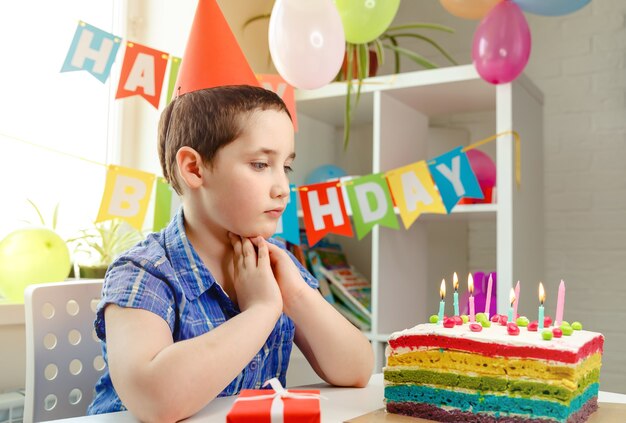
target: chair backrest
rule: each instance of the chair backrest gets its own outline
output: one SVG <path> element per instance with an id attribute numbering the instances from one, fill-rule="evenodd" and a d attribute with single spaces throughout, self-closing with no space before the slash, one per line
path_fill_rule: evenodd
<path id="1" fill-rule="evenodd" d="M 105 366 L 100 345 L 93 326 L 97 304 L 101 296 L 102 280 L 78 280 L 72 281 L 30 285 L 25 290 L 26 364 L 26 393 L 24 407 L 24 423 L 30 423 L 85 415 L 87 407 L 93 399 L 94 387 Z"/>

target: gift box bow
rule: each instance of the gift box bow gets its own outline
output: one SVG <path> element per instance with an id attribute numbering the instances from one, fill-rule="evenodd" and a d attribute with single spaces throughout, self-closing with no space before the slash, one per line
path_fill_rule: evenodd
<path id="1" fill-rule="evenodd" d="M 251 396 L 239 396 L 235 401 L 235 403 L 240 402 L 261 401 L 270 399 L 272 400 L 270 408 L 270 423 L 284 423 L 285 420 L 284 399 L 303 400 L 312 400 L 327 399 L 318 393 L 298 391 L 290 391 L 284 388 L 277 378 L 272 378 L 263 384 L 264 387 L 269 384 L 274 391 L 274 394 L 263 394 Z M 319 407 L 317 408 L 318 413 L 316 417 L 319 422 Z"/>

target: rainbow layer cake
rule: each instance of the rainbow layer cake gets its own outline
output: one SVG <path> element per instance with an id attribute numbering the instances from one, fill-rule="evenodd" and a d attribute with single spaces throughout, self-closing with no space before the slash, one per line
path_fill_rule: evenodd
<path id="1" fill-rule="evenodd" d="M 532 327 L 519 327 L 513 323 L 467 323 L 451 325 L 435 324 L 422 324 L 391 335 L 386 352 L 387 364 L 384 370 L 386 408 L 388 412 L 447 422 L 534 422 L 538 423 L 557 422 L 584 422 L 597 408 L 598 386 L 604 339 L 600 333 L 581 330 L 572 330 L 572 326 L 534 331 Z"/>

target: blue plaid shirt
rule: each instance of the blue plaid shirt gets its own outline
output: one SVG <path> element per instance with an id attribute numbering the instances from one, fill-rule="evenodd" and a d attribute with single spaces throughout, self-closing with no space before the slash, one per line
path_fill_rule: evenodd
<path id="1" fill-rule="evenodd" d="M 104 312 L 105 305 L 116 304 L 123 307 L 141 308 L 155 313 L 168 323 L 174 342 L 195 337 L 210 331 L 241 312 L 226 294 L 203 263 L 186 236 L 182 206 L 176 216 L 163 231 L 149 235 L 145 240 L 116 259 L 107 271 L 94 326 L 102 346 L 103 358 L 108 364 Z M 294 323 L 282 313 L 273 330 L 262 348 L 241 372 L 218 396 L 237 395 L 241 389 L 259 389 L 266 380 L 276 377 L 284 384 L 294 336 Z M 107 367 L 95 387 L 95 397 L 88 409 L 88 414 L 96 414 L 126 410 L 115 390 Z M 290 254 L 308 285 L 315 289 L 319 282 Z M 270 242 L 285 248 L 278 242 L 270 238 Z"/>

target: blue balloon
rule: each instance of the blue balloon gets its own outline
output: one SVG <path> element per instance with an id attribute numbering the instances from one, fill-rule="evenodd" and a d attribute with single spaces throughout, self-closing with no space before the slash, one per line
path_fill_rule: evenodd
<path id="1" fill-rule="evenodd" d="M 576 11 L 587 5 L 592 0 L 513 0 L 523 11 L 534 14 L 546 16 L 558 16 L 568 14 Z"/>
<path id="2" fill-rule="evenodd" d="M 306 185 L 324 182 L 331 179 L 336 179 L 347 175 L 347 173 L 341 168 L 335 165 L 328 164 L 320 166 L 311 171 L 307 176 L 305 182 Z"/>

